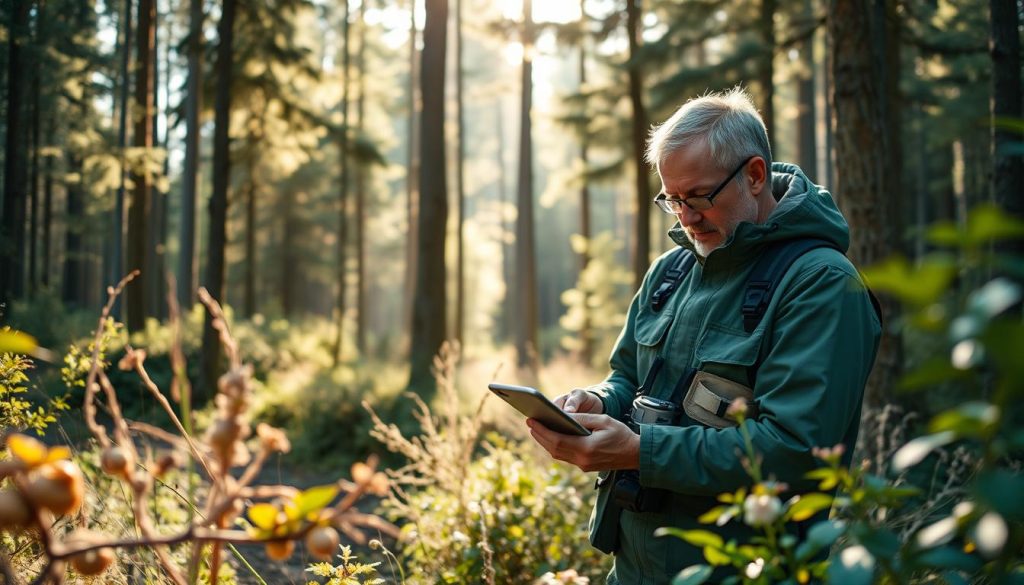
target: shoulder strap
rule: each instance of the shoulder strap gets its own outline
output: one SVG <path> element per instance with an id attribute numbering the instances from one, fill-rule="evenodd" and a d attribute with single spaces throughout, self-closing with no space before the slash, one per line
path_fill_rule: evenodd
<path id="1" fill-rule="evenodd" d="M 780 281 L 794 261 L 803 254 L 813 249 L 827 247 L 842 252 L 834 243 L 827 240 L 815 238 L 805 238 L 777 243 L 764 251 L 758 260 L 747 281 L 743 299 L 742 310 L 745 331 L 751 333 L 760 322 Z M 882 319 L 881 307 L 878 300 L 870 289 L 865 287 L 880 323 Z"/>
<path id="2" fill-rule="evenodd" d="M 658 286 L 651 298 L 651 304 L 652 308 L 656 313 L 664 307 L 667 300 L 673 293 L 694 265 L 696 259 L 693 253 L 684 248 L 680 248 L 674 255 L 671 268 L 664 273 Z"/>

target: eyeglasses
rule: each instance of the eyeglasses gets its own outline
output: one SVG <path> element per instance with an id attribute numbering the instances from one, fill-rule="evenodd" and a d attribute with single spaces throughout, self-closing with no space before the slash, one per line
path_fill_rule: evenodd
<path id="1" fill-rule="evenodd" d="M 713 207 L 713 201 L 736 175 L 742 169 L 752 160 L 753 156 L 747 158 L 723 181 L 707 196 L 680 198 L 668 198 L 666 194 L 661 193 L 656 196 L 653 201 L 656 204 L 666 213 L 675 215 L 681 212 L 683 204 L 694 211 L 705 211 Z"/>

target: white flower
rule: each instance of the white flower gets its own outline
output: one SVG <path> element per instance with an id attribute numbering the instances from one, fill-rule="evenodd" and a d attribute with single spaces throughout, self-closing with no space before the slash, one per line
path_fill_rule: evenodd
<path id="1" fill-rule="evenodd" d="M 464 544 L 470 541 L 468 536 L 460 531 L 456 530 L 453 534 L 453 540 L 458 543 Z"/>
<path id="2" fill-rule="evenodd" d="M 953 517 L 948 517 L 934 523 L 923 529 L 918 533 L 916 539 L 919 546 L 923 548 L 932 548 L 944 544 L 952 539 L 956 531 L 957 525 L 957 518 Z"/>
<path id="3" fill-rule="evenodd" d="M 975 528 L 975 540 L 980 552 L 987 557 L 993 557 L 998 555 L 1002 550 L 1008 538 L 1008 528 L 1003 518 L 998 514 L 994 512 L 988 512 L 982 516 Z"/>
<path id="4" fill-rule="evenodd" d="M 923 460 L 930 452 L 953 441 L 956 437 L 952 431 L 941 432 L 917 438 L 907 443 L 896 452 L 892 459 L 892 467 L 897 472 L 901 472 Z"/>
<path id="5" fill-rule="evenodd" d="M 745 569 L 745 576 L 750 579 L 757 579 L 761 574 L 763 570 L 765 562 L 763 558 L 757 558 L 756 560 L 748 564 Z"/>
<path id="6" fill-rule="evenodd" d="M 761 526 L 769 524 L 775 521 L 780 515 L 782 508 L 782 502 L 775 496 L 766 494 L 758 495 L 751 494 L 744 500 L 744 521 L 751 526 Z"/>
<path id="7" fill-rule="evenodd" d="M 875 563 L 875 559 L 865 547 L 856 544 L 856 546 L 848 547 L 842 550 L 840 554 L 840 562 L 844 567 L 851 568 L 858 566 L 869 570 L 873 569 Z"/>

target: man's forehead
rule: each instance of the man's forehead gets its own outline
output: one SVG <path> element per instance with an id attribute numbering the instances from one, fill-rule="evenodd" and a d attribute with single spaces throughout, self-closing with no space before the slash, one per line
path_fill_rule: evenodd
<path id="1" fill-rule="evenodd" d="M 701 186 L 704 182 L 712 182 L 717 168 L 706 143 L 702 142 L 684 146 L 666 154 L 658 165 L 658 173 L 667 188 L 670 183 L 685 182 L 688 188 Z"/>

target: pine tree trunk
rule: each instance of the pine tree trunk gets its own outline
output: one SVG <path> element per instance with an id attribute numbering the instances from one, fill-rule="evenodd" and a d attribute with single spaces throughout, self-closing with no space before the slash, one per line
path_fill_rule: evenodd
<path id="1" fill-rule="evenodd" d="M 885 73 L 879 69 L 873 55 L 884 54 L 885 47 L 875 46 L 887 37 L 876 28 L 884 25 L 873 18 L 872 0 L 831 0 L 828 21 L 828 29 L 832 49 L 833 107 L 837 162 L 835 190 L 842 195 L 841 206 L 850 226 L 851 237 L 850 256 L 859 266 L 868 266 L 889 256 L 897 239 L 898 202 L 898 185 L 890 184 L 891 176 L 886 170 L 891 147 L 890 130 L 898 131 L 887 126 Z M 878 357 L 865 391 L 866 404 L 877 407 L 888 400 L 900 371 L 901 357 L 901 340 L 890 327 L 883 332 Z M 893 323 L 897 308 L 891 299 L 882 298 L 883 314 L 886 323 Z"/>
<path id="2" fill-rule="evenodd" d="M 213 188 L 209 204 L 209 217 L 208 257 L 205 278 L 205 286 L 212 297 L 223 304 L 224 300 L 225 249 L 227 240 L 226 225 L 230 176 L 230 147 L 229 138 L 231 103 L 231 88 L 233 73 L 233 43 L 236 0 L 224 0 L 221 17 L 218 27 L 219 44 L 215 74 L 217 81 L 214 107 L 215 111 L 213 166 Z M 202 383 L 196 396 L 198 405 L 215 394 L 219 368 L 221 348 L 217 332 L 213 328 L 212 317 L 207 313 L 204 326 L 201 363 Z"/>
<path id="3" fill-rule="evenodd" d="M 31 155 L 29 189 L 29 206 L 30 212 L 28 246 L 28 270 L 27 291 L 30 298 L 34 296 L 37 289 L 38 279 L 38 241 L 40 190 L 40 167 L 39 154 L 41 149 L 40 140 L 41 97 L 38 67 L 33 69 L 32 80 L 32 110 L 30 128 Z"/>
<path id="4" fill-rule="evenodd" d="M 758 82 L 762 101 L 760 105 L 761 115 L 765 125 L 770 144 L 775 144 L 774 89 L 773 77 L 774 73 L 774 58 L 775 44 L 774 19 L 777 8 L 777 0 L 762 0 L 760 13 L 759 30 L 763 47 L 762 54 L 758 70 Z"/>
<path id="5" fill-rule="evenodd" d="M 200 120 L 201 104 L 202 46 L 203 0 L 190 0 L 190 30 L 187 44 L 188 58 L 188 75 L 185 100 L 186 129 L 184 170 L 182 177 L 182 201 L 179 237 L 178 290 L 178 301 L 185 310 L 194 304 L 197 286 L 196 221 L 196 204 L 198 197 L 198 172 L 200 152 Z"/>
<path id="6" fill-rule="evenodd" d="M 143 330 L 150 309 L 147 305 L 148 293 L 151 283 L 147 273 L 157 267 L 147 265 L 147 259 L 152 180 L 148 168 L 141 171 L 133 174 L 134 187 L 128 210 L 128 230 L 126 260 L 128 270 L 143 270 L 142 278 L 128 287 L 125 292 L 126 326 L 131 331 Z M 140 0 L 136 50 L 137 62 L 135 84 L 135 102 L 133 144 L 136 148 L 144 149 L 147 157 L 152 153 L 153 143 L 152 125 L 153 111 L 153 62 L 155 9 L 154 0 Z"/>
<path id="7" fill-rule="evenodd" d="M 505 283 L 504 290 L 504 299 L 501 305 L 501 336 L 503 340 L 507 341 L 509 337 L 514 336 L 516 296 L 511 285 L 514 281 L 514 248 L 508 241 L 508 236 L 513 233 L 514 227 L 508 220 L 508 211 L 513 205 L 508 187 L 508 179 L 506 161 L 505 117 L 502 97 L 498 95 L 496 103 L 496 117 L 497 151 L 496 156 L 498 168 L 497 187 L 497 193 L 500 209 L 502 264 L 502 282 Z"/>
<path id="8" fill-rule="evenodd" d="M 642 0 L 627 0 L 627 32 L 631 65 L 629 69 L 629 89 L 632 108 L 632 150 L 635 172 L 635 222 L 633 250 L 634 291 L 639 289 L 650 263 L 650 189 L 648 168 L 644 158 L 648 128 L 646 109 L 643 100 L 643 76 L 638 57 L 642 31 Z"/>
<path id="9" fill-rule="evenodd" d="M 147 269 L 143 275 L 146 286 L 146 299 L 147 315 L 162 320 L 165 316 L 166 280 L 164 259 L 165 237 L 166 194 L 154 187 L 155 181 L 151 181 L 149 217 L 147 223 L 148 231 L 146 239 L 146 264 Z M 150 119 L 152 147 L 162 146 L 159 137 L 159 120 L 161 109 L 159 98 L 160 78 L 159 19 L 158 0 L 153 0 L 153 20 L 151 24 L 154 41 L 150 58 L 152 71 L 152 97 L 153 105 Z"/>
<path id="10" fill-rule="evenodd" d="M 464 91 L 463 54 L 463 5 L 466 0 L 456 0 L 455 34 L 456 116 L 457 124 L 456 181 L 457 222 L 456 243 L 457 266 L 456 271 L 456 296 L 453 338 L 460 343 L 464 341 L 465 325 L 465 258 L 464 253 L 465 193 L 464 181 L 465 129 L 463 91 Z"/>
<path id="11" fill-rule="evenodd" d="M 446 337 L 446 280 L 445 251 L 448 213 L 444 124 L 445 118 L 445 76 L 448 6 L 448 0 L 426 0 L 426 21 L 424 26 L 421 77 L 421 92 L 423 103 L 421 118 L 420 148 L 422 167 L 419 177 L 420 207 L 417 241 L 419 253 L 417 265 L 411 332 L 409 389 L 429 398 L 436 390 L 436 381 L 431 372 L 431 365 Z"/>
<path id="12" fill-rule="evenodd" d="M 23 105 L 25 86 L 25 77 L 28 67 L 24 46 L 28 35 L 28 23 L 30 0 L 10 0 L 11 25 L 8 31 L 7 109 L 2 222 L 0 226 L 0 305 L 7 305 L 12 299 L 21 295 L 23 288 L 23 247 L 27 192 L 25 178 L 26 158 Z"/>
<path id="13" fill-rule="evenodd" d="M 350 119 L 348 111 L 349 102 L 350 50 L 349 6 L 348 0 L 344 0 L 343 17 L 343 56 L 342 81 L 343 85 L 341 102 L 342 114 L 342 128 L 339 138 L 339 146 L 341 170 L 339 201 L 338 233 L 336 253 L 337 257 L 336 276 L 338 291 L 336 301 L 336 335 L 333 348 L 333 357 L 335 366 L 341 363 L 343 346 L 347 288 L 346 277 L 348 226 L 348 191 L 350 158 L 348 140 Z"/>
<path id="14" fill-rule="evenodd" d="M 283 192 L 278 217 L 282 218 L 283 223 L 280 249 L 281 259 L 281 271 L 280 292 L 282 311 L 286 318 L 294 315 L 295 309 L 293 298 L 293 292 L 295 288 L 295 280 L 297 276 L 297 267 L 299 260 L 295 256 L 295 239 L 296 233 L 292 199 L 287 192 Z"/>
<path id="15" fill-rule="evenodd" d="M 52 250 L 53 198 L 54 170 L 53 166 L 54 156 L 47 156 L 44 163 L 43 187 L 42 250 L 41 285 L 45 288 L 49 288 L 51 282 Z M 49 116 L 46 135 L 46 144 L 51 145 L 55 143 L 56 135 L 56 122 L 54 116 Z"/>
<path id="16" fill-rule="evenodd" d="M 798 104 L 798 163 L 807 175 L 814 181 L 820 182 L 822 178 L 816 170 L 817 152 L 816 135 L 816 119 L 815 66 L 813 57 L 814 37 L 812 33 L 800 46 L 799 50 L 803 73 L 797 82 Z M 811 0 L 805 0 L 804 7 L 804 16 L 809 20 L 813 18 L 813 6 Z"/>
<path id="17" fill-rule="evenodd" d="M 580 191 L 580 233 L 586 243 L 586 247 L 579 256 L 579 275 L 577 279 L 578 286 L 583 285 L 582 277 L 591 259 L 591 217 L 589 183 L 586 175 L 588 168 L 588 150 L 589 138 L 588 129 L 585 124 L 581 130 L 580 157 L 583 174 Z M 594 342 L 590 316 L 589 297 L 589 291 L 583 287 L 584 300 L 582 304 L 583 316 L 583 321 L 580 332 L 581 341 L 580 358 L 585 364 L 590 364 L 593 358 Z M 586 68 L 587 56 L 586 37 L 581 35 L 580 44 L 579 67 L 579 84 L 581 93 L 587 90 L 587 74 Z M 587 15 L 585 7 L 585 0 L 580 0 L 581 28 L 581 33 L 586 33 Z"/>
<path id="18" fill-rule="evenodd" d="M 536 376 L 538 344 L 538 312 L 534 223 L 532 147 L 532 56 L 534 36 L 531 0 L 523 0 L 522 44 L 523 48 L 521 91 L 516 230 L 515 279 L 512 285 L 517 291 L 516 337 L 517 365 L 525 374 Z"/>
<path id="19" fill-rule="evenodd" d="M 85 284 L 85 265 L 83 239 L 85 204 L 85 195 L 80 181 L 66 182 L 65 240 L 62 285 L 62 301 L 70 307 L 84 308 Z M 72 149 L 68 149 L 66 158 L 68 170 L 81 176 L 83 162 L 81 155 Z"/>
<path id="20" fill-rule="evenodd" d="M 999 126 L 997 122 L 1010 119 L 1019 121 L 1023 118 L 1021 84 L 1021 68 L 1018 3 L 1014 0 L 990 0 L 990 13 L 991 30 L 989 49 L 993 65 L 991 111 L 992 123 L 991 144 L 992 162 L 992 192 L 995 200 L 1004 210 L 1018 218 L 1024 218 L 1024 164 L 1019 154 L 1013 154 L 1007 151 L 1009 145 L 1020 141 L 1020 136 L 1009 129 Z M 1019 244 L 1005 249 L 1020 251 L 1024 250 L 1024 245 Z"/>
<path id="21" fill-rule="evenodd" d="M 107 276 L 108 282 L 112 284 L 120 281 L 125 275 L 124 265 L 125 223 L 125 206 L 127 175 L 127 163 L 126 158 L 128 123 L 127 119 L 129 104 L 130 65 L 132 42 L 132 22 L 133 4 L 132 0 L 125 0 L 122 21 L 121 65 L 119 82 L 120 86 L 118 134 L 118 148 L 120 168 L 119 184 L 115 199 L 111 230 L 113 237 L 112 256 L 110 265 L 111 271 Z M 121 318 L 121 296 L 115 302 L 112 312 L 117 318 Z"/>
<path id="22" fill-rule="evenodd" d="M 253 177 L 255 170 L 251 158 L 249 159 L 248 177 L 245 187 L 245 247 L 244 270 L 243 301 L 243 315 L 247 318 L 251 318 L 256 312 L 256 295 L 255 291 L 256 281 L 255 273 L 256 269 L 256 245 L 255 241 L 256 225 L 256 185 Z M 255 148 L 251 144 L 249 148 Z"/>
<path id="23" fill-rule="evenodd" d="M 367 313 L 368 309 L 367 298 L 366 243 L 365 227 L 367 219 L 366 206 L 366 183 L 367 165 L 360 164 L 355 167 L 356 215 L 355 227 L 357 266 L 357 303 L 356 344 L 361 358 L 367 355 Z M 359 17 L 359 39 L 356 68 L 358 77 L 357 124 L 357 135 L 362 135 L 365 126 L 366 78 L 368 74 L 365 65 L 366 25 L 365 14 L 367 0 L 360 2 Z"/>
<path id="24" fill-rule="evenodd" d="M 418 120 L 417 113 L 419 104 L 418 87 L 418 63 L 416 13 L 416 0 L 409 0 L 410 18 L 408 54 L 409 67 L 408 96 L 407 165 L 406 171 L 407 209 L 406 259 L 402 325 L 411 330 L 411 325 L 415 288 L 416 273 L 418 262 L 418 220 L 419 198 L 418 186 L 419 166 Z"/>

